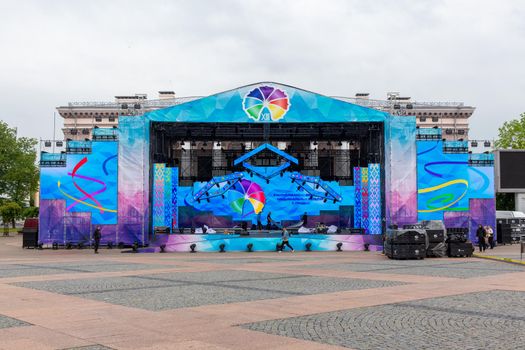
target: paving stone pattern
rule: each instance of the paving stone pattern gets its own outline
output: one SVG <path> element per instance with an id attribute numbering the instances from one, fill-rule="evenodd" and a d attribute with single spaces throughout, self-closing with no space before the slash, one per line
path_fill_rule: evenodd
<path id="1" fill-rule="evenodd" d="M 321 277 L 245 271 L 222 270 L 207 272 L 155 274 L 141 276 L 85 279 L 62 281 L 42 281 L 15 283 L 19 286 L 86 298 L 121 305 L 156 311 L 163 310 L 214 304 L 220 304 L 324 293 L 340 291 L 384 287 L 404 284 L 393 281 L 381 281 L 361 279 Z"/>
<path id="2" fill-rule="evenodd" d="M 63 350 L 113 350 L 113 348 L 108 347 L 101 345 L 91 345 L 87 346 L 77 347 L 62 349 Z"/>
<path id="3" fill-rule="evenodd" d="M 497 349 L 505 350 L 525 348 L 525 292 L 503 291 L 491 291 L 464 294 L 455 296 L 434 298 L 394 304 L 345 310 L 284 319 L 271 320 L 242 325 L 243 328 L 278 335 L 357 349 L 386 349 L 392 350 L 419 349 Z"/>
<path id="4" fill-rule="evenodd" d="M 8 264 L 0 265 L 0 278 L 11 277 L 31 276 L 36 275 L 63 274 L 74 273 L 101 272 L 126 271 L 175 267 L 157 264 L 124 263 L 120 263 L 111 261 L 97 261 L 99 262 L 79 263 L 57 263 L 35 264 Z"/>
<path id="5" fill-rule="evenodd" d="M 525 272 L 525 266 L 515 265 L 504 263 L 498 263 L 475 260 L 471 261 L 461 261 L 433 259 L 428 259 L 424 260 L 390 261 L 383 263 L 376 262 L 372 263 L 351 263 L 329 264 L 293 266 L 288 267 L 296 269 L 301 268 L 332 270 L 339 270 L 359 272 L 369 272 L 391 274 L 421 275 L 439 277 L 464 278 L 480 277 L 485 276 L 516 272 Z"/>
<path id="6" fill-rule="evenodd" d="M 26 326 L 31 324 L 12 318 L 2 315 L 0 315 L 0 329 L 13 327 Z M 1 339 L 0 342 L 1 344 Z"/>

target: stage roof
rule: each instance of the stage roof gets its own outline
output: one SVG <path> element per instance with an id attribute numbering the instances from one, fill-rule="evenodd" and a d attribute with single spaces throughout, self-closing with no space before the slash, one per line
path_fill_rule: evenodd
<path id="1" fill-rule="evenodd" d="M 249 122 L 258 123 L 305 123 L 319 122 L 323 123 L 332 122 L 382 122 L 391 117 L 388 113 L 342 101 L 319 94 L 283 84 L 272 82 L 260 82 L 219 93 L 174 106 L 149 112 L 143 116 L 151 121 L 166 122 L 196 122 L 245 123 Z"/>

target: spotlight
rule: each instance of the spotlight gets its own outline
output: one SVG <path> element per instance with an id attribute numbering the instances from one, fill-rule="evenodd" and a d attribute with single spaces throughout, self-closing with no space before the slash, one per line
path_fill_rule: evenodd
<path id="1" fill-rule="evenodd" d="M 137 253 L 138 251 L 139 244 L 138 241 L 135 241 L 132 246 L 132 251 L 133 253 Z"/>
<path id="2" fill-rule="evenodd" d="M 309 242 L 305 244 L 305 247 L 306 251 L 311 251 L 311 246 L 312 246 L 311 242 Z"/>
<path id="3" fill-rule="evenodd" d="M 124 247 L 124 242 L 119 242 L 118 244 L 118 248 L 121 249 L 125 248 Z"/>
<path id="4" fill-rule="evenodd" d="M 283 177 L 284 173 L 285 172 L 280 172 L 280 177 Z"/>
<path id="5" fill-rule="evenodd" d="M 219 188 L 220 188 L 220 184 L 218 183 L 216 183 L 216 187 Z"/>
<path id="6" fill-rule="evenodd" d="M 181 146 L 184 146 L 185 144 L 184 140 L 183 142 L 182 140 L 180 143 Z"/>
<path id="7" fill-rule="evenodd" d="M 190 245 L 191 253 L 196 253 L 196 244 L 194 243 Z"/>
<path id="8" fill-rule="evenodd" d="M 81 242 L 79 242 L 77 246 L 78 249 L 81 250 L 84 248 L 84 244 Z"/>
<path id="9" fill-rule="evenodd" d="M 43 248 L 43 243 L 40 242 L 40 244 L 39 242 L 37 246 L 39 250 L 42 250 Z"/>
<path id="10" fill-rule="evenodd" d="M 219 246 L 220 251 L 221 253 L 225 252 L 225 244 L 223 243 L 222 242 Z"/>
<path id="11" fill-rule="evenodd" d="M 364 251 L 369 251 L 369 246 L 370 244 L 369 243 L 365 243 L 364 246 Z"/>
<path id="12" fill-rule="evenodd" d="M 58 248 L 58 241 L 57 243 L 56 241 L 52 243 L 52 248 L 53 250 L 57 250 Z"/>
<path id="13" fill-rule="evenodd" d="M 337 243 L 336 248 L 337 246 L 337 251 L 342 251 L 342 247 L 343 243 L 342 242 L 338 242 L 340 243 Z"/>
<path id="14" fill-rule="evenodd" d="M 160 244 L 160 253 L 165 253 L 166 244 L 162 244 L 161 246 Z"/>
<path id="15" fill-rule="evenodd" d="M 266 183 L 269 184 L 270 182 L 269 178 L 268 180 L 267 178 Z"/>
<path id="16" fill-rule="evenodd" d="M 220 142 L 216 142 L 218 143 L 216 144 L 218 147 L 222 145 L 221 144 Z"/>
<path id="17" fill-rule="evenodd" d="M 334 205 L 337 201 L 335 198 L 333 201 Z"/>
<path id="18" fill-rule="evenodd" d="M 247 250 L 248 252 L 252 252 L 253 250 L 253 245 L 252 243 L 248 243 L 247 246 Z"/>
<path id="19" fill-rule="evenodd" d="M 194 141 L 192 141 L 190 145 L 193 147 L 197 146 L 196 145 L 196 142 Z"/>
<path id="20" fill-rule="evenodd" d="M 110 240 L 107 244 L 107 249 L 113 249 L 114 243 L 111 241 Z"/>
<path id="21" fill-rule="evenodd" d="M 342 142 L 340 140 L 338 143 L 338 146 L 342 146 Z"/>
<path id="22" fill-rule="evenodd" d="M 205 147 L 207 147 L 207 143 L 205 140 L 202 145 Z"/>
<path id="23" fill-rule="evenodd" d="M 300 190 L 301 188 L 300 184 L 297 188 L 297 190 Z"/>
<path id="24" fill-rule="evenodd" d="M 319 189 L 319 184 L 316 184 L 315 189 Z"/>
<path id="25" fill-rule="evenodd" d="M 66 245 L 66 249 L 72 249 L 72 245 L 71 242 L 67 242 Z"/>
<path id="26" fill-rule="evenodd" d="M 184 234 L 184 228 L 182 227 L 179 228 L 179 233 L 182 234 Z"/>
<path id="27" fill-rule="evenodd" d="M 326 203 L 327 202 L 327 198 L 324 198 L 323 202 Z"/>
<path id="28" fill-rule="evenodd" d="M 314 146 L 318 145 L 317 141 L 314 141 L 313 144 Z"/>

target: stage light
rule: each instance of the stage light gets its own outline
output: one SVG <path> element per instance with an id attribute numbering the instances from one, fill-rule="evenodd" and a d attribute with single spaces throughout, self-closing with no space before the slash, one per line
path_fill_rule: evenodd
<path id="1" fill-rule="evenodd" d="M 247 246 L 247 250 L 248 252 L 252 252 L 253 250 L 253 243 L 248 243 Z"/>
<path id="2" fill-rule="evenodd" d="M 208 198 L 206 199 L 208 203 L 210 203 L 210 199 Z"/>
<path id="3" fill-rule="evenodd" d="M 315 189 L 319 189 L 319 184 L 316 184 Z"/>
<path id="4" fill-rule="evenodd" d="M 280 177 L 283 177 L 284 173 L 285 172 L 280 172 Z"/>
<path id="5" fill-rule="evenodd" d="M 297 188 L 297 190 L 300 190 L 301 188 L 300 184 Z"/>
<path id="6" fill-rule="evenodd" d="M 342 247 L 343 243 L 342 242 L 338 242 L 340 243 L 337 243 L 336 248 L 337 246 L 337 251 L 342 251 Z"/>
<path id="7" fill-rule="evenodd" d="M 138 251 L 139 244 L 138 241 L 135 241 L 132 246 L 132 251 L 133 253 L 137 253 Z"/>
<path id="8" fill-rule="evenodd" d="M 338 146 L 342 146 L 342 142 L 340 140 L 338 143 Z"/>
<path id="9" fill-rule="evenodd" d="M 318 144 L 317 141 L 314 141 L 313 144 L 315 146 L 319 145 Z"/>
<path id="10" fill-rule="evenodd" d="M 159 248 L 160 248 L 160 253 L 165 253 L 166 244 L 161 244 Z"/>
<path id="11" fill-rule="evenodd" d="M 305 250 L 307 251 L 311 251 L 311 246 L 313 245 L 309 242 L 305 244 Z"/>
<path id="12" fill-rule="evenodd" d="M 216 146 L 219 146 L 217 147 L 221 146 L 221 143 L 220 142 L 217 142 Z"/>
<path id="13" fill-rule="evenodd" d="M 181 146 L 184 146 L 185 144 L 184 140 L 183 142 L 182 140 L 180 143 Z"/>
<path id="14" fill-rule="evenodd" d="M 323 202 L 326 203 L 327 202 L 327 198 L 324 198 Z"/>
<path id="15" fill-rule="evenodd" d="M 309 199 L 312 200 L 313 199 L 313 195 L 310 195 Z"/>
<path id="16" fill-rule="evenodd" d="M 327 144 L 329 146 L 331 146 L 331 141 L 328 141 Z"/>
<path id="17" fill-rule="evenodd" d="M 79 242 L 77 246 L 77 250 L 78 249 L 82 250 L 84 248 L 84 244 L 81 242 Z"/>
<path id="18" fill-rule="evenodd" d="M 267 178 L 266 183 L 269 184 L 270 182 L 269 178 L 268 180 Z"/>
<path id="19" fill-rule="evenodd" d="M 184 234 L 184 229 L 185 228 L 181 227 L 177 230 L 179 230 L 179 234 Z"/>
<path id="20" fill-rule="evenodd" d="M 436 125 L 432 127 L 434 128 L 432 129 L 438 129 L 438 126 Z"/>
<path id="21" fill-rule="evenodd" d="M 334 205 L 337 201 L 335 198 L 333 201 Z"/>
<path id="22" fill-rule="evenodd" d="M 203 143 L 204 148 L 205 147 L 207 147 L 207 143 L 205 140 Z"/>
<path id="23" fill-rule="evenodd" d="M 196 244 L 194 243 L 190 245 L 191 253 L 196 253 Z"/>
<path id="24" fill-rule="evenodd" d="M 71 242 L 67 242 L 66 245 L 66 249 L 72 249 L 72 243 Z"/>
<path id="25" fill-rule="evenodd" d="M 57 250 L 58 248 L 58 242 L 53 242 L 52 247 L 53 250 Z"/>
<path id="26" fill-rule="evenodd" d="M 37 246 L 39 250 L 42 250 L 43 248 L 43 243 L 40 242 L 40 244 L 39 242 Z"/>
<path id="27" fill-rule="evenodd" d="M 222 242 L 219 246 L 220 252 L 223 253 L 225 252 L 225 244 L 223 243 Z"/>
<path id="28" fill-rule="evenodd" d="M 113 249 L 113 243 L 114 242 L 111 241 L 107 242 L 107 249 Z"/>
<path id="29" fill-rule="evenodd" d="M 365 243 L 364 246 L 364 251 L 369 251 L 369 246 L 370 244 L 369 243 Z"/>
<path id="30" fill-rule="evenodd" d="M 124 242 L 120 242 L 119 241 L 118 246 L 119 249 L 123 249 L 125 245 Z"/>
<path id="31" fill-rule="evenodd" d="M 196 146 L 196 142 L 194 141 L 192 141 L 191 144 L 192 147 L 195 147 Z"/>

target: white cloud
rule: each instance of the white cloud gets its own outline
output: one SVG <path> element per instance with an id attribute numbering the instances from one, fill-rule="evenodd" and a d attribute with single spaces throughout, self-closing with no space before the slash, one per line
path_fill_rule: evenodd
<path id="1" fill-rule="evenodd" d="M 373 1 L 233 1 L 35 1 L 0 1 L 0 90 L 1 118 L 18 127 L 21 133 L 36 137 L 51 137 L 53 108 L 74 100 L 111 100 L 114 95 L 141 92 L 154 96 L 157 90 L 173 89 L 180 95 L 205 95 L 262 80 L 278 81 L 330 95 L 352 95 L 356 92 L 368 91 L 376 98 L 384 98 L 387 91 L 396 90 L 420 100 L 459 100 L 478 108 L 471 120 L 471 137 L 494 138 L 499 125 L 505 120 L 515 118 L 525 110 L 521 95 L 525 88 L 525 27 L 524 22 L 525 6 L 521 0 L 496 2 L 476 1 Z"/>

